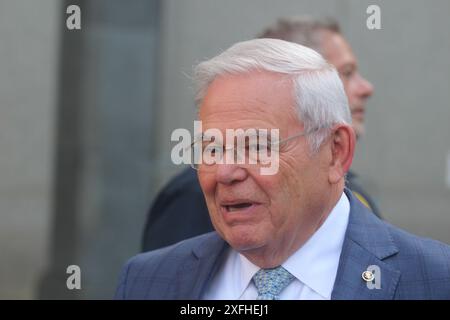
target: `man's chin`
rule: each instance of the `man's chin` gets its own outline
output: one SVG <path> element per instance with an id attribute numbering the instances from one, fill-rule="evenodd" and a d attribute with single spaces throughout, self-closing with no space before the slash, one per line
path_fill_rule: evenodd
<path id="1" fill-rule="evenodd" d="M 226 240 L 235 251 L 242 252 L 249 251 L 257 249 L 263 246 L 264 241 L 253 232 L 250 230 L 235 230 L 240 228 L 235 226 L 233 230 L 225 237 Z"/>
<path id="2" fill-rule="evenodd" d="M 358 139 L 365 135 L 365 128 L 363 123 L 358 121 L 353 121 L 352 126 L 355 132 L 356 138 Z"/>

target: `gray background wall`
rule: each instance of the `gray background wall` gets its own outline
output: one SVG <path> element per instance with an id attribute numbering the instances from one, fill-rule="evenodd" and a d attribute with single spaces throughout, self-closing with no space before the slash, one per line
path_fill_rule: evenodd
<path id="1" fill-rule="evenodd" d="M 58 41 L 57 15 L 60 1 L 54 0 L 39 1 L 39 5 L 24 0 L 6 1 L 1 0 L 0 5 L 0 285 L 0 298 L 32 298 L 39 273 L 43 270 L 48 256 L 47 252 L 52 184 L 52 165 L 54 146 L 55 105 L 57 93 Z"/>
<path id="2" fill-rule="evenodd" d="M 449 171 L 447 160 L 450 148 L 450 89 L 450 39 L 446 33 L 450 28 L 450 2 L 443 0 L 386 1 L 208 0 L 121 1 L 117 0 L 80 1 L 82 12 L 82 29 L 78 35 L 81 68 L 75 72 L 67 66 L 78 57 L 63 50 L 68 40 L 64 23 L 66 2 L 54 0 L 0 0 L 0 284 L 0 298 L 66 297 L 71 298 L 108 298 L 112 296 L 118 271 L 126 258 L 138 252 L 145 212 L 158 189 L 180 168 L 170 164 L 171 131 L 178 127 L 192 128 L 194 109 L 191 82 L 187 76 L 196 62 L 214 55 L 237 41 L 251 38 L 279 16 L 304 13 L 337 17 L 359 60 L 361 71 L 375 86 L 376 91 L 367 108 L 367 135 L 359 142 L 354 167 L 371 193 L 375 195 L 387 220 L 412 232 L 450 243 L 450 189 L 446 182 Z M 62 267 L 78 263 L 82 268 L 83 289 L 76 296 L 60 291 L 65 281 Z M 69 175 L 78 178 L 63 195 L 75 203 L 70 208 L 58 207 L 54 198 L 62 194 L 54 189 L 56 181 L 66 181 Z M 366 7 L 377 3 L 381 8 L 382 30 L 369 31 L 366 27 Z M 61 130 L 58 112 L 64 107 L 77 111 L 76 130 Z M 62 171 L 55 169 L 61 154 L 61 142 L 78 158 L 76 166 Z M 73 237 L 55 236 L 55 216 L 59 224 L 74 218 L 75 224 L 64 226 L 73 232 Z M 64 97 L 71 94 L 77 97 L 74 103 L 63 103 Z M 70 131 L 75 136 L 76 144 L 69 143 Z M 65 249 L 70 255 L 57 254 Z"/>

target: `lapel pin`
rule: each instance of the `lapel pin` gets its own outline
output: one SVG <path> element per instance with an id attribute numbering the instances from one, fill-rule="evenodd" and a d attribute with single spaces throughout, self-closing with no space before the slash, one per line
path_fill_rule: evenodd
<path id="1" fill-rule="evenodd" d="M 374 275 L 371 271 L 367 270 L 362 273 L 362 279 L 367 282 L 370 282 L 374 280 Z"/>

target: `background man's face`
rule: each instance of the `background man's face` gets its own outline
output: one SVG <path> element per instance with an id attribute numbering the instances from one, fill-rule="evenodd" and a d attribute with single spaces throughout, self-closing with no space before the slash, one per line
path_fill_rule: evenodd
<path id="1" fill-rule="evenodd" d="M 349 101 L 349 105 L 352 116 L 352 125 L 358 138 L 360 136 L 364 133 L 364 125 L 365 107 L 367 99 L 373 94 L 373 88 L 372 84 L 362 77 L 358 72 L 358 68 L 357 61 L 348 42 L 339 34 L 337 33 L 327 31 L 323 33 L 322 46 L 321 46 L 323 55 L 329 62 L 335 66 L 338 71 L 344 86 L 345 91 Z"/>
<path id="2" fill-rule="evenodd" d="M 327 165 L 330 161 L 331 153 L 321 151 L 311 157 L 305 136 L 291 140 L 280 148 L 278 173 L 274 175 L 260 175 L 259 169 L 252 167 L 248 168 L 233 164 L 224 164 L 216 165 L 212 172 L 203 172 L 199 169 L 199 179 L 207 204 L 213 225 L 220 235 L 234 248 L 239 251 L 264 250 L 271 252 L 294 246 L 305 240 L 299 237 L 308 236 L 317 225 L 318 214 L 326 203 L 328 180 Z M 225 137 L 225 129 L 280 129 L 280 140 L 303 131 L 303 125 L 297 120 L 291 80 L 276 74 L 259 72 L 245 75 L 230 75 L 218 78 L 211 84 L 200 108 L 200 118 L 204 131 L 210 128 L 218 128 Z"/>

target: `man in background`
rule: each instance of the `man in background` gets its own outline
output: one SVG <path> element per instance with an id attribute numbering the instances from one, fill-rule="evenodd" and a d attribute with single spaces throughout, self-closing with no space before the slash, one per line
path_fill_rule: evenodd
<path id="1" fill-rule="evenodd" d="M 318 19 L 306 17 L 291 17 L 279 19 L 276 24 L 265 30 L 258 38 L 274 38 L 296 43 L 309 47 L 320 53 L 329 62 L 335 66 L 343 83 L 348 100 L 352 118 L 352 125 L 358 140 L 364 133 L 365 108 L 367 100 L 373 93 L 373 86 L 359 74 L 357 60 L 350 46 L 341 33 L 338 23 L 331 18 Z M 213 230 L 204 198 L 198 180 L 196 171 L 189 168 L 171 180 L 158 196 L 149 212 L 143 238 L 143 252 L 163 247 L 194 236 L 209 232 Z M 354 195 L 375 214 L 380 217 L 377 206 L 371 198 L 357 182 L 357 175 L 350 170 L 347 174 L 346 186 L 353 191 Z"/>

